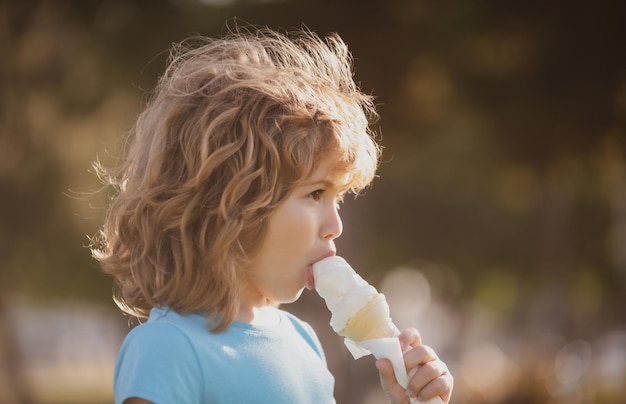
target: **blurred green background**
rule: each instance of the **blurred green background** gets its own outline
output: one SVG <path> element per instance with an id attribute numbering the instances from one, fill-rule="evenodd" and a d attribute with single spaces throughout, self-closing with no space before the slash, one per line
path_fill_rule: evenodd
<path id="1" fill-rule="evenodd" d="M 0 7 L 0 403 L 111 403 L 111 374 L 118 346 L 130 326 L 111 301 L 112 280 L 100 273 L 86 246 L 100 226 L 107 198 L 80 196 L 101 186 L 89 166 L 97 158 L 114 164 L 121 136 L 127 132 L 164 67 L 170 45 L 193 34 L 220 35 L 229 20 L 287 30 L 305 25 L 320 34 L 337 31 L 350 46 L 355 58 L 356 81 L 376 98 L 382 118 L 377 125 L 385 148 L 379 177 L 363 197 L 347 201 L 342 209 L 345 231 L 338 243 L 339 252 L 387 295 L 397 324 L 419 328 L 426 343 L 435 347 L 455 375 L 454 403 L 626 403 L 626 11 L 622 0 L 552 2 L 536 1 L 323 0 L 17 1 L 1 0 Z M 299 302 L 285 307 L 313 324 L 321 335 L 336 382 L 337 403 L 384 403 L 371 357 L 354 361 L 328 326 L 328 314 L 320 298 L 307 291 Z"/>

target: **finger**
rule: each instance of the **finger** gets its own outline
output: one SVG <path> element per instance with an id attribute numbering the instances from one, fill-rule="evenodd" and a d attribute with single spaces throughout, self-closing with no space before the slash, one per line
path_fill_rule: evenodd
<path id="1" fill-rule="evenodd" d="M 449 373 L 446 364 L 439 360 L 432 360 L 413 369 L 409 372 L 409 383 L 407 387 L 407 395 L 412 396 L 417 395 L 422 401 L 431 399 L 438 396 L 443 396 L 451 391 L 451 386 L 452 378 L 448 377 Z"/>
<path id="2" fill-rule="evenodd" d="M 381 386 L 384 392 L 391 401 L 391 402 L 396 403 L 409 402 L 408 397 L 405 392 L 405 389 L 397 382 L 391 362 L 385 358 L 376 360 L 376 366 L 379 371 L 380 380 Z"/>
<path id="3" fill-rule="evenodd" d="M 392 363 L 387 359 L 382 359 L 376 360 L 376 366 L 379 371 L 381 385 L 385 391 L 390 391 L 397 383 L 394 373 Z"/>
<path id="4" fill-rule="evenodd" d="M 432 348 L 428 346 L 424 345 L 421 345 L 408 349 L 403 355 L 406 369 L 408 371 L 414 368 L 427 363 L 434 360 L 439 360 L 438 356 Z"/>
<path id="5" fill-rule="evenodd" d="M 417 396 L 418 401 L 429 401 L 435 398 L 435 397 L 439 397 L 443 399 L 444 403 L 448 403 L 450 399 L 452 393 L 453 385 L 453 379 L 451 375 L 447 373 L 431 381 L 421 390 Z"/>
<path id="6" fill-rule="evenodd" d="M 403 352 L 407 350 L 408 348 L 417 346 L 422 344 L 421 336 L 416 328 L 407 328 L 400 333 L 399 338 L 400 344 Z"/>

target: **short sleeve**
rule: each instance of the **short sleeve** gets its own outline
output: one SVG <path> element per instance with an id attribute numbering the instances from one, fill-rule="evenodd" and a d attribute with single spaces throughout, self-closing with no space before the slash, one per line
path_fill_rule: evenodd
<path id="1" fill-rule="evenodd" d="M 198 358 L 188 338 L 174 324 L 162 322 L 148 322 L 137 327 L 131 331 L 125 339 L 119 353 L 114 376 L 114 392 L 116 404 L 122 404 L 127 398 L 136 397 L 151 401 L 157 404 L 178 403 L 182 404 L 202 402 L 203 388 L 201 369 Z"/>
<path id="2" fill-rule="evenodd" d="M 292 314 L 288 312 L 282 311 L 287 317 L 294 328 L 298 333 L 316 353 L 326 365 L 326 360 L 324 352 L 321 343 L 318 338 L 313 328 L 306 322 L 301 320 Z"/>

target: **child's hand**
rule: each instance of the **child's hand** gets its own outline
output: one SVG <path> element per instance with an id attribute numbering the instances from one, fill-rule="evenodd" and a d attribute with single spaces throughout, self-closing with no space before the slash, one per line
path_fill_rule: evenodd
<path id="1" fill-rule="evenodd" d="M 453 378 L 444 362 L 439 359 L 432 348 L 421 345 L 421 338 L 417 330 L 412 327 L 400 333 L 399 339 L 404 355 L 405 365 L 408 373 L 409 383 L 406 391 L 396 380 L 391 362 L 386 359 L 379 359 L 376 364 L 380 374 L 381 386 L 392 404 L 409 404 L 409 397 L 416 397 L 420 401 L 428 401 L 438 396 L 447 404 L 450 398 L 453 387 Z"/>

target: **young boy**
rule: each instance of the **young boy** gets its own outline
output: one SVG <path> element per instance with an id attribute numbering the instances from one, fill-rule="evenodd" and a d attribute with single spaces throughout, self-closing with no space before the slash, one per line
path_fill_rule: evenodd
<path id="1" fill-rule="evenodd" d="M 121 290 L 116 302 L 125 313 L 149 320 L 130 331 L 122 346 L 115 371 L 115 403 L 333 403 L 334 379 L 327 369 L 321 345 L 310 326 L 277 306 L 297 300 L 304 287 L 311 287 L 311 264 L 335 253 L 334 239 L 343 232 L 337 206 L 346 192 L 359 192 L 373 180 L 380 152 L 369 131 L 369 121 L 376 116 L 371 97 L 360 92 L 352 78 L 350 51 L 336 34 L 323 39 L 308 31 L 289 36 L 265 29 L 247 33 L 235 32 L 221 39 L 198 38 L 195 47 L 182 44 L 174 49 L 170 63 L 145 111 L 138 118 L 123 167 L 114 174 L 101 173 L 120 190 L 112 202 L 98 245 L 92 248 L 104 271 L 114 276 Z M 417 332 L 411 328 L 400 336 L 411 381 L 406 391 L 396 383 L 389 361 L 377 361 L 383 389 L 393 403 L 407 403 L 409 394 L 426 400 L 440 395 L 447 404 L 453 383 L 447 369 L 430 348 L 422 346 Z"/>

